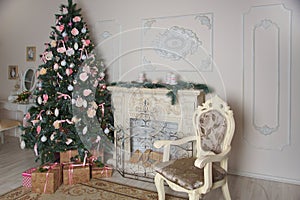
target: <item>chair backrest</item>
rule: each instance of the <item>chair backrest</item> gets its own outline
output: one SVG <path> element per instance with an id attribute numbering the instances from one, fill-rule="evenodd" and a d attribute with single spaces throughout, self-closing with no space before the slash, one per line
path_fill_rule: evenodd
<path id="1" fill-rule="evenodd" d="M 230 144 L 233 137 L 234 132 L 235 128 L 235 124 L 232 111 L 228 105 L 221 98 L 216 95 L 201 105 L 197 109 L 194 113 L 193 120 L 194 129 L 197 136 L 197 157 L 204 153 L 210 152 L 214 152 L 216 154 L 220 153 L 226 149 Z"/>

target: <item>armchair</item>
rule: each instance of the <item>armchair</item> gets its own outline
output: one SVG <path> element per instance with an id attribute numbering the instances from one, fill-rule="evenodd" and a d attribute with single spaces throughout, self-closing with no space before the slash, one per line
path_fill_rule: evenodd
<path id="1" fill-rule="evenodd" d="M 164 148 L 163 160 L 164 161 L 154 166 L 155 171 L 157 172 L 154 179 L 158 194 L 159 200 L 165 200 L 164 181 L 168 184 L 170 188 L 176 191 L 188 193 L 189 199 L 192 200 L 197 200 L 205 194 L 214 189 L 221 187 L 225 200 L 231 200 L 227 182 L 228 155 L 231 148 L 231 140 L 232 140 L 235 128 L 233 113 L 227 103 L 217 96 L 214 97 L 206 101 L 203 105 L 198 107 L 194 113 L 193 118 L 193 123 L 195 135 L 186 137 L 175 141 L 160 140 L 155 142 L 154 145 L 157 148 Z M 179 145 L 194 140 L 196 148 L 196 156 L 189 158 L 182 158 L 175 160 L 169 160 L 170 146 L 173 145 Z"/>

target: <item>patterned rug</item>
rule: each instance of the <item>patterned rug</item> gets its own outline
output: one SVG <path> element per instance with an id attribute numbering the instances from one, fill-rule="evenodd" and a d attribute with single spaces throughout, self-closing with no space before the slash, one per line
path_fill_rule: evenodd
<path id="1" fill-rule="evenodd" d="M 43 194 L 31 193 L 30 188 L 20 187 L 0 196 L 0 200 L 58 200 L 62 199 L 83 200 L 157 200 L 157 193 L 155 192 L 143 189 L 112 182 L 104 179 L 92 179 L 90 182 L 82 184 L 70 185 L 61 185 L 57 191 L 53 194 Z M 166 195 L 166 200 L 183 200 L 184 198 Z"/>

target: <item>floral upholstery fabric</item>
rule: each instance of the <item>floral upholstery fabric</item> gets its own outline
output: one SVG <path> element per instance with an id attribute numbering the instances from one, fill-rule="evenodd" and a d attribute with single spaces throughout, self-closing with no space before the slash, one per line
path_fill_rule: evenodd
<path id="1" fill-rule="evenodd" d="M 200 119 L 199 127 L 201 134 L 200 132 L 201 142 L 201 146 L 204 151 L 211 151 L 215 153 L 220 153 L 225 133 L 226 135 L 227 124 L 225 118 L 219 112 L 215 110 L 212 110 L 201 114 Z"/>
<path id="2" fill-rule="evenodd" d="M 190 190 L 198 188 L 204 185 L 204 169 L 198 168 L 194 165 L 196 158 L 181 158 L 181 159 L 169 161 L 167 162 L 162 162 L 156 165 L 154 168 L 156 172 L 161 174 L 162 175 L 167 179 L 177 184 L 186 189 Z M 212 170 L 213 178 L 213 182 L 216 182 L 223 179 L 226 175 L 226 171 L 218 165 L 217 164 L 213 164 Z"/>

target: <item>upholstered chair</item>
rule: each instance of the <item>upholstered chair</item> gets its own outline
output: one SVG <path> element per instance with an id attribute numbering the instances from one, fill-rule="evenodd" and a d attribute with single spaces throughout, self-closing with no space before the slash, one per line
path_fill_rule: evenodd
<path id="1" fill-rule="evenodd" d="M 157 148 L 163 148 L 163 162 L 157 164 L 154 168 L 156 172 L 155 178 L 155 183 L 158 193 L 159 200 L 165 200 L 164 181 L 168 184 L 170 188 L 176 191 L 188 193 L 189 199 L 192 200 L 198 200 L 205 194 L 217 188 L 221 187 L 225 199 L 227 200 L 231 199 L 227 181 L 228 155 L 231 149 L 231 142 L 234 134 L 235 124 L 232 111 L 228 105 L 220 98 L 217 95 L 208 100 L 196 109 L 193 116 L 193 123 L 195 135 L 192 135 L 175 141 L 161 140 L 155 141 L 154 146 Z M 182 158 L 175 160 L 169 160 L 170 156 L 170 146 L 183 144 L 192 141 L 194 142 L 196 151 L 195 153 L 195 157 L 186 158 Z"/>
<path id="2" fill-rule="evenodd" d="M 0 119 L 0 131 L 1 143 L 4 144 L 4 131 L 11 129 L 16 128 L 22 124 L 19 121 L 11 119 Z"/>

